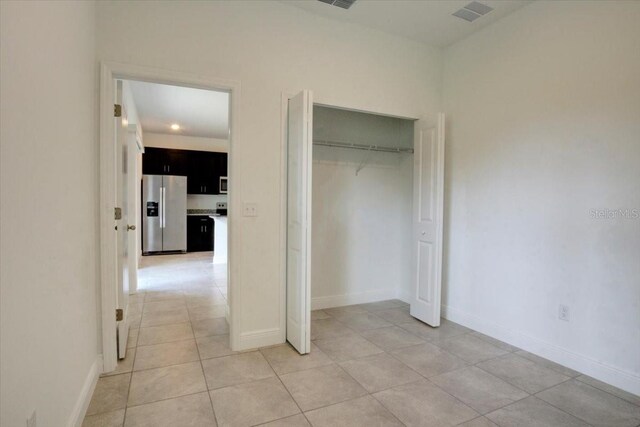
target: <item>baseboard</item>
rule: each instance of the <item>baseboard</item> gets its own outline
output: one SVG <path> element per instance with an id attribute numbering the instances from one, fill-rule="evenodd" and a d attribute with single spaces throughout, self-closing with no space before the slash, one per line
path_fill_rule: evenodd
<path id="1" fill-rule="evenodd" d="M 584 355 L 576 353 L 544 340 L 539 339 L 501 325 L 464 312 L 453 307 L 442 305 L 442 317 L 535 354 L 594 378 L 634 394 L 640 395 L 640 377 L 631 373 L 616 368 Z"/>
<path id="2" fill-rule="evenodd" d="M 396 293 L 396 297 L 395 298 L 400 300 L 408 304 L 410 304 L 410 293 L 402 290 L 398 289 Z"/>
<path id="3" fill-rule="evenodd" d="M 379 290 L 357 293 L 341 295 L 312 298 L 311 305 L 313 310 L 355 304 L 373 302 L 395 298 L 396 294 L 395 288 Z M 240 334 L 238 345 L 238 351 L 246 350 L 280 344 L 284 342 L 282 331 L 278 328 L 267 329 L 247 332 Z"/>
<path id="4" fill-rule="evenodd" d="M 102 355 L 98 355 L 96 358 L 89 371 L 77 400 L 68 424 L 71 427 L 81 427 L 88 408 L 100 374 L 102 370 Z"/>
<path id="5" fill-rule="evenodd" d="M 235 351 L 240 351 L 275 345 L 283 343 L 282 334 L 280 328 L 272 328 L 270 329 L 266 329 L 242 333 L 239 338 L 238 347 Z"/>
<path id="6" fill-rule="evenodd" d="M 344 306 L 346 305 L 359 304 L 379 301 L 396 298 L 396 290 L 392 288 L 388 289 L 382 289 L 364 292 L 338 295 L 312 298 L 311 303 L 312 310 Z"/>

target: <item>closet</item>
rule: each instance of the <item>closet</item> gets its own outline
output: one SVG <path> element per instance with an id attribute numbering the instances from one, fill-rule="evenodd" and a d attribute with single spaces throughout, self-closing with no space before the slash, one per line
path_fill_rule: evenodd
<path id="1" fill-rule="evenodd" d="M 313 112 L 311 282 L 311 309 L 318 309 L 395 298 L 399 295 L 408 295 L 411 284 L 412 248 L 412 233 L 414 120 L 404 119 L 314 105 Z"/>
<path id="2" fill-rule="evenodd" d="M 287 341 L 302 354 L 310 352 L 311 310 L 399 298 L 409 302 L 412 316 L 434 327 L 440 324 L 441 285 L 442 269 L 445 116 L 439 112 L 436 121 L 403 119 L 313 104 L 313 92 L 304 90 L 287 98 L 283 117 L 286 196 L 285 261 L 285 317 Z"/>

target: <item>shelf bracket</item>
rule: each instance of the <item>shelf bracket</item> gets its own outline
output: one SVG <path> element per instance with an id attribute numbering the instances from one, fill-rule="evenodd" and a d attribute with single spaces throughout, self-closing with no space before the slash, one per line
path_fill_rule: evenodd
<path id="1" fill-rule="evenodd" d="M 370 159 L 372 153 L 371 148 L 371 146 L 370 146 L 365 157 L 364 157 L 362 161 L 359 165 L 356 170 L 355 175 L 358 176 L 359 172 L 364 168 Z"/>

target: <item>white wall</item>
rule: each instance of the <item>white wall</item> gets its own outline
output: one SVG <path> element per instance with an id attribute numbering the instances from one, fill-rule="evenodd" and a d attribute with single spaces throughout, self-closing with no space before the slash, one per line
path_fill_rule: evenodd
<path id="1" fill-rule="evenodd" d="M 318 102 L 408 117 L 434 117 L 440 106 L 440 81 L 441 59 L 439 50 L 369 29 L 319 17 L 282 3 L 256 1 L 252 2 L 161 2 L 151 7 L 145 2 L 100 2 L 98 7 L 99 37 L 99 60 L 109 60 L 240 81 L 239 112 L 234 151 L 240 160 L 233 189 L 238 200 L 258 203 L 258 217 L 241 217 L 230 225 L 232 234 L 238 237 L 234 290 L 240 293 L 243 306 L 234 316 L 239 316 L 243 345 L 275 343 L 283 339 L 281 293 L 284 288 L 280 242 L 282 230 L 281 157 L 281 93 L 312 89 Z"/>
<path id="2" fill-rule="evenodd" d="M 4 2 L 0 2 L 0 83 L 2 95 L 0 99 L 1 182 L 0 225 L 2 264 L 0 271 L 1 339 L 0 422 L 2 426 L 25 426 L 27 417 L 36 408 L 38 427 L 67 426 L 82 416 L 83 393 L 89 393 L 98 368 L 96 311 L 97 269 L 97 207 L 98 169 L 96 112 L 97 100 L 97 67 L 95 59 L 95 10 L 93 2 Z"/>
<path id="3" fill-rule="evenodd" d="M 640 395 L 640 219 L 593 219 L 591 209 L 640 208 L 640 2 L 548 2 L 538 1 L 445 50 L 444 101 L 449 120 L 447 144 L 445 263 L 444 302 L 447 316 L 614 384 Z M 570 307 L 570 322 L 558 321 L 559 303 Z"/>
<path id="4" fill-rule="evenodd" d="M 412 156 L 405 154 L 376 153 L 356 177 L 355 172 L 366 152 L 357 152 L 357 156 L 346 156 L 343 149 L 315 147 L 313 169 L 312 288 L 312 308 L 316 309 L 395 298 L 403 290 L 409 286 L 411 261 L 410 241 L 412 186 Z"/>
<path id="5" fill-rule="evenodd" d="M 386 153 L 316 146 L 313 153 L 312 236 L 312 308 L 317 309 L 394 298 L 409 287 L 411 262 L 412 180 L 412 154 Z M 313 140 L 321 140 L 396 147 L 411 147 L 413 143 L 413 121 L 320 107 L 314 107 Z"/>
<path id="6" fill-rule="evenodd" d="M 229 152 L 229 145 L 228 140 L 225 140 L 213 138 L 197 137 L 180 135 L 162 134 L 145 132 L 144 137 L 145 147 L 169 148 L 200 151 L 221 152 Z"/>
<path id="7" fill-rule="evenodd" d="M 133 124 L 140 125 L 140 131 L 142 132 L 138 113 L 136 104 L 133 95 L 129 81 L 123 79 L 122 84 L 122 102 L 126 111 L 128 123 Z"/>

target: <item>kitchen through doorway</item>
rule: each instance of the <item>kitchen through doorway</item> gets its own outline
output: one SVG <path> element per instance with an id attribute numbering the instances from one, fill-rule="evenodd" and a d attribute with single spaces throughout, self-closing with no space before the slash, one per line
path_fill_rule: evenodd
<path id="1" fill-rule="evenodd" d="M 129 304 L 125 327 L 131 332 L 127 344 L 128 352 L 119 348 L 119 365 L 130 366 L 135 370 L 158 368 L 168 363 L 174 364 L 198 360 L 199 346 L 204 346 L 202 352 L 222 355 L 231 353 L 228 336 L 227 239 L 228 159 L 229 143 L 229 93 L 202 89 L 131 80 L 121 80 L 122 100 L 131 133 L 135 133 L 137 147 L 143 147 L 130 160 L 129 170 L 135 174 L 131 195 L 138 202 L 135 206 L 135 255 L 129 261 Z"/>
<path id="2" fill-rule="evenodd" d="M 117 285 L 115 302 L 104 297 L 110 291 L 103 281 L 103 335 L 104 375 L 152 369 L 199 360 L 200 345 L 218 348 L 220 352 L 230 352 L 230 324 L 231 319 L 228 262 L 228 199 L 230 195 L 230 166 L 231 118 L 233 86 L 213 89 L 212 85 L 186 81 L 172 83 L 133 72 L 114 72 L 111 88 L 102 88 L 104 93 L 114 92 L 114 99 L 115 183 L 115 241 L 115 279 Z M 116 319 L 108 317 L 110 303 L 115 303 Z M 101 182 L 105 175 L 105 164 L 101 162 Z M 104 141 L 110 139 L 105 133 L 100 134 Z"/>

